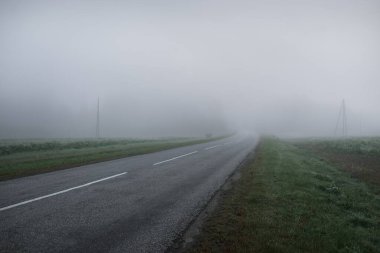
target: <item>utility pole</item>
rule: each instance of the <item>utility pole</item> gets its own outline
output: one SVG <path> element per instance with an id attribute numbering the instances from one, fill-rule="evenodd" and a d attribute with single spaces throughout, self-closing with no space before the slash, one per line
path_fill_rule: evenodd
<path id="1" fill-rule="evenodd" d="M 345 100 L 343 100 L 342 104 L 343 102 L 343 137 L 347 137 L 347 122 L 346 109 Z"/>
<path id="2" fill-rule="evenodd" d="M 347 127 L 347 122 L 346 107 L 345 100 L 343 99 L 340 107 L 337 121 L 334 133 L 335 136 L 337 136 L 339 128 L 341 128 L 341 134 L 343 138 L 347 137 L 348 130 Z"/>
<path id="3" fill-rule="evenodd" d="M 100 105 L 100 100 L 98 96 L 97 107 L 97 115 L 96 130 L 96 138 L 100 138 L 100 107 L 99 103 Z"/>

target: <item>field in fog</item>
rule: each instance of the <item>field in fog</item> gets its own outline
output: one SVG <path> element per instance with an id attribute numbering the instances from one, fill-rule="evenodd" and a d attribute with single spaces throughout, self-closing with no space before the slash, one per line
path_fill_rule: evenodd
<path id="1" fill-rule="evenodd" d="M 167 252 L 178 243 L 192 241 L 182 238 L 211 205 L 215 208 L 216 218 L 206 223 L 199 252 L 380 252 L 380 0 L 194 0 L 190 1 L 154 0 L 94 0 L 0 0 L 0 252 Z M 240 181 L 234 181 L 221 204 L 210 205 L 239 172 Z M 256 157 L 243 168 L 251 152 Z"/>
<path id="2" fill-rule="evenodd" d="M 175 139 L 162 139 L 150 140 L 128 139 L 79 139 L 25 140 L 5 140 L 0 142 L 0 180 L 2 180 L 45 172 L 97 162 L 146 153 L 177 147 L 210 141 L 218 138 L 207 138 L 203 139 L 187 138 L 177 138 Z"/>
<path id="3" fill-rule="evenodd" d="M 322 140 L 304 141 L 297 144 L 298 146 L 315 154 L 341 168 L 345 171 L 351 174 L 351 176 L 373 185 L 378 186 L 373 189 L 378 193 L 380 193 L 380 138 L 371 138 L 356 138 L 333 140 Z"/>

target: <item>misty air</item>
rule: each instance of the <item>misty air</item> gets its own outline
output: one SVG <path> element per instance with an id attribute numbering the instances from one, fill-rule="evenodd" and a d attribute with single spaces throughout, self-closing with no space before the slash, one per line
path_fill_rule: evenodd
<path id="1" fill-rule="evenodd" d="M 231 1 L 113 0 L 109 1 L 3 0 L 0 4 L 0 252 L 380 252 L 380 70 L 380 2 L 375 0 L 312 0 Z"/>

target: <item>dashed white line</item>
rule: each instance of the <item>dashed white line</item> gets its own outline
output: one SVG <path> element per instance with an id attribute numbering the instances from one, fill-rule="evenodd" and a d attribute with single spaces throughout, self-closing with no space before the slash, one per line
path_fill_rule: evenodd
<path id="1" fill-rule="evenodd" d="M 222 145 L 220 144 L 218 145 L 217 145 L 205 148 L 205 150 L 209 150 L 220 146 Z"/>
<path id="2" fill-rule="evenodd" d="M 198 153 L 198 151 L 195 151 L 182 155 L 166 160 L 158 162 L 152 165 L 154 166 L 164 163 L 171 161 L 187 156 L 197 153 Z"/>
<path id="3" fill-rule="evenodd" d="M 4 211 L 12 208 L 30 203 L 36 201 L 51 197 L 61 194 L 80 188 L 92 185 L 93 184 L 107 180 L 117 177 L 121 176 L 127 173 L 128 172 L 124 172 L 119 174 L 118 174 L 104 178 L 97 180 L 81 185 L 64 190 L 50 194 L 35 198 L 25 201 L 15 204 L 1 208 L 0 207 L 0 211 Z"/>

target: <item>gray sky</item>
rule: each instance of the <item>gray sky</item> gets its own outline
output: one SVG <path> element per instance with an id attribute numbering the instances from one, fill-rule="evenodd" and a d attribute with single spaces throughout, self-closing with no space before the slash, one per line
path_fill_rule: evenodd
<path id="1" fill-rule="evenodd" d="M 106 137 L 142 137 L 203 135 L 208 132 L 219 133 L 227 131 L 253 131 L 290 136 L 331 135 L 334 130 L 341 100 L 346 98 L 349 134 L 380 134 L 380 1 L 374 0 L 264 1 L 158 1 L 33 1 L 1 0 L 0 5 L 0 138 L 51 137 L 90 137 L 95 135 L 96 109 L 97 96 L 101 101 L 101 134 Z"/>

